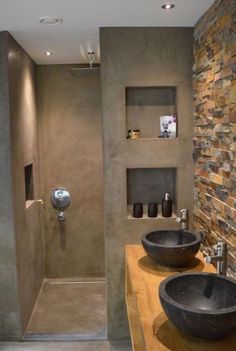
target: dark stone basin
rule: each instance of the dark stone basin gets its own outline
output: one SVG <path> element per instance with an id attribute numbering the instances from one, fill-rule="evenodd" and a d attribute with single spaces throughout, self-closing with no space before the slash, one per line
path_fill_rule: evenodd
<path id="1" fill-rule="evenodd" d="M 236 282 L 229 278 L 215 274 L 207 273 L 185 273 L 171 276 L 163 281 L 159 287 L 159 296 L 163 308 L 170 321 L 178 328 L 188 335 L 208 339 L 220 339 L 228 336 L 234 332 L 236 328 Z"/>
<path id="2" fill-rule="evenodd" d="M 200 246 L 201 238 L 199 234 L 188 231 L 178 230 L 163 230 L 153 232 L 143 235 L 141 240 L 144 248 L 148 256 L 161 265 L 172 267 L 182 267 L 187 266 L 194 257 L 198 251 Z"/>

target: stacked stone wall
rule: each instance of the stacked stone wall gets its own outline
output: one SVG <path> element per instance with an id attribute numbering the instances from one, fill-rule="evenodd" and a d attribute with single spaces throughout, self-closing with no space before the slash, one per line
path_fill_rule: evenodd
<path id="1" fill-rule="evenodd" d="M 229 251 L 228 259 L 229 267 L 229 274 L 236 275 L 236 0 L 222 0 L 216 2 L 198 22 L 194 30 L 194 70 L 193 86 L 194 98 L 194 150 L 193 155 L 196 163 L 195 174 L 195 188 L 194 197 L 195 203 L 194 214 L 196 230 L 204 230 L 207 234 L 204 245 L 209 248 L 219 239 L 228 243 Z"/>

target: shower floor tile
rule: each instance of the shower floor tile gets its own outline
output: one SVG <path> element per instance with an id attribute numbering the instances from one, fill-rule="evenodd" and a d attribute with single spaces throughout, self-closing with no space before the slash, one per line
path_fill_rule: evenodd
<path id="1" fill-rule="evenodd" d="M 79 342 L 0 342 L 0 350 L 3 351 L 49 351 L 47 350 L 54 351 L 132 351 L 131 343 L 127 342 L 120 342 L 98 341 L 84 341 Z"/>
<path id="2" fill-rule="evenodd" d="M 105 300 L 105 281 L 101 279 L 95 279 L 47 279 L 44 283 L 35 306 L 23 340 L 42 340 L 46 341 L 50 340 L 59 341 L 68 340 L 72 341 L 79 340 L 105 340 L 107 336 L 106 303 Z"/>

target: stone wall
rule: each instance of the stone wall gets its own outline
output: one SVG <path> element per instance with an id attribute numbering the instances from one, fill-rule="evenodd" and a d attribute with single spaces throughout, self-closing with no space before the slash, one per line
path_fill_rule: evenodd
<path id="1" fill-rule="evenodd" d="M 195 113 L 194 118 L 195 123 L 194 134 L 194 158 L 196 162 L 195 177 L 195 226 L 197 230 L 203 229 L 208 233 L 204 244 L 208 247 L 215 243 L 220 238 L 229 244 L 229 273 L 236 273 L 236 142 L 236 20 L 236 0 L 216 1 L 206 14 L 200 19 L 194 30 L 194 75 L 193 80 Z"/>

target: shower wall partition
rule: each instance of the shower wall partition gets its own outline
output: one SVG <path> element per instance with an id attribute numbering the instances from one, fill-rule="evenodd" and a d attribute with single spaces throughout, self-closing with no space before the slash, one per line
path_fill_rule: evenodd
<path id="1" fill-rule="evenodd" d="M 35 82 L 36 74 L 35 65 L 31 59 L 11 36 L 8 32 L 0 32 L 0 98 L 1 102 L 0 113 L 1 128 L 0 139 L 1 148 L 0 165 L 1 172 L 0 176 L 1 186 L 0 194 L 2 199 L 0 207 L 0 222 L 1 226 L 0 245 L 1 250 L 0 259 L 0 326 L 0 340 L 12 340 L 19 339 L 25 329 L 44 277 L 43 241 L 41 227 L 41 203 L 37 201 L 40 197 L 38 130 L 36 103 L 36 86 Z M 34 184 L 34 192 L 32 192 L 32 184 Z"/>
<path id="2" fill-rule="evenodd" d="M 78 338 L 105 338 L 106 332 L 104 262 L 102 162 L 101 111 L 99 74 L 87 79 L 79 80 L 71 75 L 68 66 L 43 66 L 37 67 L 31 59 L 8 32 L 0 32 L 0 92 L 1 102 L 0 115 L 1 127 L 0 140 L 1 144 L 0 163 L 1 196 L 5 200 L 0 205 L 0 221 L 1 225 L 0 246 L 1 250 L 0 289 L 1 296 L 0 303 L 0 340 L 20 340 L 27 329 L 40 325 L 40 320 L 34 320 L 40 306 L 47 306 L 47 314 L 49 317 L 51 306 L 55 308 L 50 317 L 63 321 L 64 329 L 59 330 L 59 334 L 68 334 L 71 338 L 77 334 Z M 98 331 L 90 320 L 79 325 L 80 330 L 71 328 L 70 332 L 65 325 L 68 302 L 74 301 L 73 306 L 75 317 L 84 320 L 90 313 L 85 298 L 95 283 L 97 294 L 90 298 L 103 307 L 98 314 L 100 327 Z M 57 219 L 57 214 L 50 201 L 50 191 L 60 186 L 68 188 L 71 194 L 71 205 L 66 214 L 66 220 L 61 228 Z M 37 340 L 37 333 L 42 331 L 37 329 L 35 333 L 31 333 Z M 45 305 L 40 305 L 44 298 L 48 299 Z M 50 337 L 51 331 L 41 330 Z M 36 79 L 38 83 L 36 97 Z M 26 333 L 25 338 L 30 335 Z"/>

